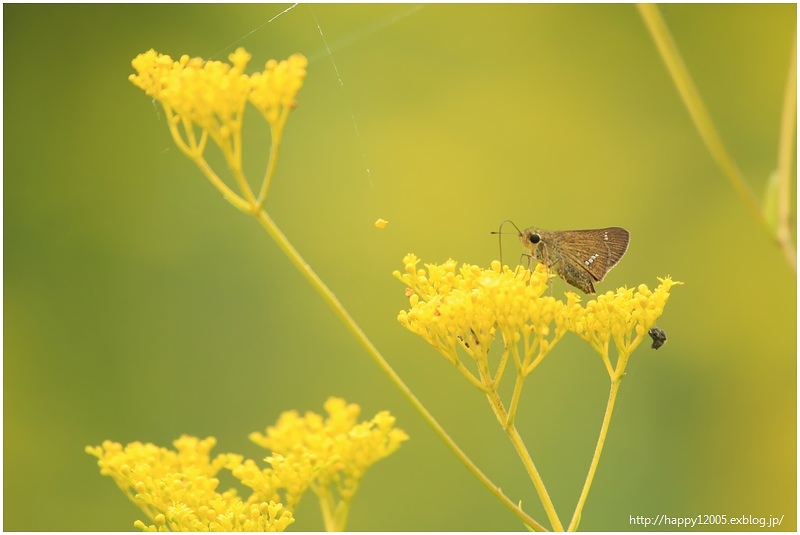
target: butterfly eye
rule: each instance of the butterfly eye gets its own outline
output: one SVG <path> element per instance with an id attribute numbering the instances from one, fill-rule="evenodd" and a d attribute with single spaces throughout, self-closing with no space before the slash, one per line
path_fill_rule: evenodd
<path id="1" fill-rule="evenodd" d="M 534 233 L 529 236 L 529 241 L 534 244 L 538 244 L 541 239 L 539 235 L 535 233 Z"/>

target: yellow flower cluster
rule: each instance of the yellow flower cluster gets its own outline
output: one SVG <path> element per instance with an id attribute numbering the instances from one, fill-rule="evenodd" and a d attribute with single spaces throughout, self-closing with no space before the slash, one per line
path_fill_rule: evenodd
<path id="1" fill-rule="evenodd" d="M 324 404 L 328 419 L 309 411 L 302 417 L 295 411 L 286 412 L 281 415 L 276 425 L 266 429 L 266 434 L 256 432 L 249 435 L 252 441 L 273 452 L 273 457 L 266 459 L 273 464 L 296 460 L 302 460 L 299 464 L 312 467 L 314 474 L 312 489 L 316 494 L 325 493 L 334 488 L 342 500 L 349 501 L 353 496 L 363 475 L 372 464 L 396 451 L 400 444 L 409 438 L 405 432 L 394 427 L 395 418 L 386 411 L 382 411 L 369 421 L 358 423 L 360 407 L 354 404 L 347 404 L 343 399 L 331 397 Z"/>
<path id="2" fill-rule="evenodd" d="M 211 437 L 201 440 L 186 435 L 173 443 L 177 451 L 137 442 L 124 446 L 107 440 L 102 446 L 86 448 L 87 453 L 98 457 L 101 474 L 112 477 L 125 494 L 145 512 L 152 524 L 136 521 L 135 527 L 147 531 L 281 531 L 294 521 L 293 512 L 305 490 L 310 487 L 319 495 L 325 512 L 330 495 L 327 491 L 332 485 L 339 491 L 342 502 L 349 502 L 358 487 L 359 480 L 370 465 L 395 451 L 408 436 L 394 427 L 395 419 L 387 412 L 381 412 L 370 421 L 358 423 L 359 406 L 331 397 L 324 405 L 330 417 L 325 420 L 310 411 L 303 419 L 293 411 L 282 414 L 276 426 L 267 428 L 267 436 L 254 432 L 250 438 L 273 452 L 266 460 L 271 467 L 261 468 L 253 461 L 236 454 L 220 454 L 212 459 L 209 452 L 217 442 Z M 218 493 L 219 479 L 215 476 L 223 469 L 230 470 L 233 476 L 254 492 L 246 499 L 240 498 L 234 488 Z M 330 513 L 332 526 L 343 529 L 346 518 L 346 507 L 335 508 Z"/>
<path id="3" fill-rule="evenodd" d="M 241 457 L 233 454 L 220 454 L 211 460 L 210 451 L 217 442 L 212 436 L 203 440 L 194 437 L 184 436 L 174 442 L 175 451 L 153 445 L 134 442 L 124 447 L 118 443 L 105 441 L 102 446 L 86 448 L 87 453 L 98 457 L 101 474 L 112 477 L 120 488 L 148 515 L 152 525 L 137 520 L 135 527 L 145 531 L 284 531 L 294 520 L 292 514 L 281 503 L 250 500 L 243 501 L 233 488 L 222 493 L 216 492 L 220 481 L 215 477 L 222 468 L 230 468 L 241 463 Z"/>
<path id="4" fill-rule="evenodd" d="M 403 259 L 405 272 L 396 271 L 392 274 L 407 286 L 406 294 L 411 307 L 398 313 L 398 322 L 422 337 L 455 365 L 460 361 L 455 349 L 460 345 L 478 364 L 479 369 L 488 369 L 488 351 L 499 329 L 507 349 L 522 341 L 524 359 L 516 358 L 517 365 L 523 374 L 528 373 L 567 331 L 572 330 L 589 342 L 604 358 L 608 359 L 609 341 L 613 339 L 620 355 L 630 354 L 662 313 L 672 285 L 679 284 L 666 277 L 654 292 L 641 284 L 636 291 L 621 288 L 614 292 L 607 292 L 582 306 L 580 295 L 566 291 L 566 301 L 544 295 L 550 276 L 543 265 L 538 263 L 534 271 L 519 268 L 512 270 L 495 261 L 489 270 L 466 264 L 459 269 L 453 259 L 441 265 L 425 264 L 426 269 L 418 269 L 419 260 L 411 253 Z"/>
<path id="5" fill-rule="evenodd" d="M 303 55 L 296 54 L 281 62 L 271 60 L 266 63 L 264 71 L 249 76 L 243 72 L 252 56 L 242 48 L 229 55 L 230 64 L 219 61 L 206 61 L 184 55 L 175 62 L 170 56 L 158 53 L 152 49 L 136 57 L 131 64 L 138 73 L 129 75 L 129 80 L 163 105 L 169 119 L 174 136 L 177 123 L 182 122 L 187 140 L 178 143 L 181 148 L 196 155 L 204 150 L 204 144 L 195 140 L 194 125 L 209 134 L 229 160 L 235 159 L 241 149 L 238 139 L 241 132 L 244 109 L 248 99 L 269 122 L 275 136 L 282 129 L 289 111 L 295 106 L 295 97 L 306 75 L 307 60 Z"/>
<path id="6" fill-rule="evenodd" d="M 639 285 L 636 290 L 621 288 L 616 292 L 607 292 L 586 303 L 585 308 L 575 303 L 570 313 L 570 329 L 588 342 L 600 355 L 607 355 L 612 338 L 620 354 L 630 354 L 647 335 L 648 331 L 662 314 L 673 285 L 683 283 L 674 281 L 669 277 L 657 279 L 662 283 L 652 292 L 645 284 Z"/>
<path id="7" fill-rule="evenodd" d="M 274 126 L 280 122 L 281 115 L 286 113 L 296 105 L 295 98 L 303 83 L 306 73 L 307 59 L 300 54 L 295 54 L 283 61 L 269 60 L 266 64 L 263 73 L 254 73 L 250 79 L 252 90 L 250 101 L 262 114 L 269 123 Z"/>
<path id="8" fill-rule="evenodd" d="M 426 264 L 427 270 L 416 268 L 419 261 L 414 254 L 404 257 L 405 273 L 395 271 L 393 275 L 408 286 L 406 294 L 409 298 L 410 309 L 399 313 L 398 320 L 411 331 L 420 335 L 455 365 L 458 360 L 456 349 L 460 345 L 482 367 L 498 329 L 508 347 L 523 341 L 525 361 L 541 360 L 567 330 L 568 322 L 563 313 L 566 304 L 544 294 L 550 277 L 541 265 L 533 271 L 518 269 L 513 271 L 495 261 L 489 270 L 465 264 L 458 270 L 456 261 L 450 259 L 442 265 Z"/>

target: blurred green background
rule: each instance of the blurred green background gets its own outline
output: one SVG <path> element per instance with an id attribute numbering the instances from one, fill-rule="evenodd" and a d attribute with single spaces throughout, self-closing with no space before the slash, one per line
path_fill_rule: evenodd
<path id="1" fill-rule="evenodd" d="M 270 214 L 423 402 L 493 481 L 537 519 L 549 525 L 525 472 L 480 394 L 424 342 L 399 326 L 395 314 L 407 304 L 403 286 L 390 276 L 408 251 L 436 264 L 450 258 L 483 265 L 498 257 L 497 240 L 488 234 L 504 219 L 554 230 L 620 225 L 633 234 L 627 256 L 598 289 L 647 284 L 668 273 L 680 281 L 660 322 L 670 341 L 656 353 L 643 344 L 633 356 L 581 526 L 585 530 L 633 530 L 630 515 L 785 516 L 781 530 L 796 530 L 796 279 L 780 253 L 712 163 L 635 8 L 629 5 L 302 5 L 267 23 L 289 4 L 262 5 L 4 6 L 4 529 L 8 530 L 130 530 L 140 513 L 82 450 L 88 444 L 142 440 L 166 446 L 183 433 L 218 437 L 217 452 L 234 451 L 259 459 L 265 453 L 246 439 L 290 409 L 319 411 L 330 394 L 361 404 L 365 418 L 388 408 L 413 438 L 367 474 L 351 513 L 349 530 L 518 530 L 523 528 L 452 456 L 254 221 L 231 208 L 173 145 L 159 107 L 127 81 L 132 57 L 148 49 L 222 60 L 238 45 L 252 52 L 251 72 L 297 51 L 311 59 L 307 79 L 287 127 L 277 176 L 267 204 Z M 776 163 L 780 113 L 796 21 L 795 5 L 666 5 L 663 14 L 731 153 L 759 197 Z M 517 421 L 563 521 L 569 521 L 586 474 L 605 406 L 609 379 L 597 354 L 569 334 L 527 383 Z M 268 133 L 257 113 L 247 112 L 245 170 L 255 184 L 265 164 Z M 302 501 L 293 531 L 323 528 L 314 497 Z M 510 237 L 505 262 L 514 262 L 519 245 Z M 382 232 L 372 226 L 379 216 L 391 222 Z"/>

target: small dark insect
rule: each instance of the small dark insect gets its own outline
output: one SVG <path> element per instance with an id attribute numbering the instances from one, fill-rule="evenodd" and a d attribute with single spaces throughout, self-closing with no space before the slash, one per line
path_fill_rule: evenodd
<path id="1" fill-rule="evenodd" d="M 661 329 L 656 327 L 652 327 L 648 332 L 649 336 L 652 338 L 653 342 L 651 347 L 656 350 L 660 348 L 667 340 L 666 333 Z"/>

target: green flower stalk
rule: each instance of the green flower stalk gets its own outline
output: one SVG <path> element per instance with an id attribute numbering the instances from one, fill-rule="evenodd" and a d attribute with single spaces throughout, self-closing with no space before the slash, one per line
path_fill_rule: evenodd
<path id="1" fill-rule="evenodd" d="M 590 301 L 583 307 L 576 304 L 569 313 L 570 329 L 590 344 L 601 356 L 611 379 L 610 392 L 599 437 L 585 483 L 569 527 L 570 531 L 577 530 L 581 513 L 597 469 L 615 404 L 618 391 L 630 357 L 663 312 L 672 286 L 683 284 L 666 277 L 658 279 L 661 283 L 653 292 L 645 285 L 638 286 L 637 290 L 621 288 L 614 292 L 607 292 Z M 617 358 L 616 363 L 612 364 L 609 354 L 609 347 L 612 339 L 616 348 Z"/>

